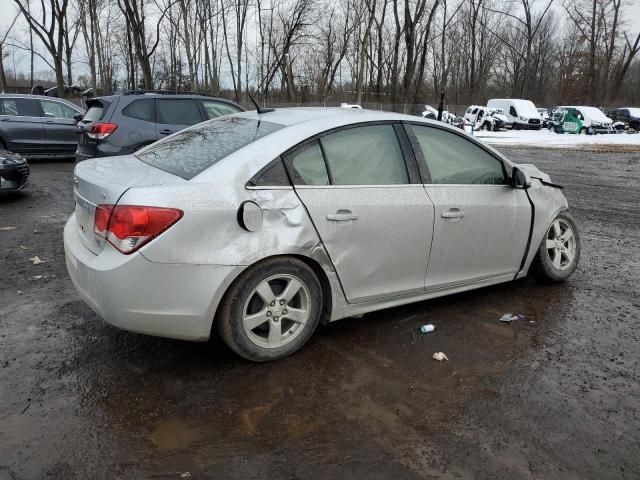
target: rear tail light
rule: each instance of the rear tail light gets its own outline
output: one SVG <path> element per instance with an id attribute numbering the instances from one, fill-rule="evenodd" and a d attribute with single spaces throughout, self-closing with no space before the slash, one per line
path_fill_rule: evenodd
<path id="1" fill-rule="evenodd" d="M 118 128 L 117 124 L 109 123 L 97 123 L 92 125 L 87 133 L 88 137 L 92 139 L 101 140 L 107 138 L 111 134 Z"/>
<path id="2" fill-rule="evenodd" d="M 105 239 L 121 252 L 125 254 L 131 254 L 175 224 L 184 215 L 181 210 L 168 208 L 124 205 L 99 205 L 96 209 L 94 220 L 94 233 L 98 236 Z"/>

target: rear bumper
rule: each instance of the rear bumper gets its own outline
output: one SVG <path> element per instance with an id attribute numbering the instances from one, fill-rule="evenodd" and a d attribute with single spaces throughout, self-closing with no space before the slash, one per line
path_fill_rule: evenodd
<path id="1" fill-rule="evenodd" d="M 125 256 L 108 245 L 98 256 L 85 247 L 78 232 L 74 214 L 69 218 L 64 230 L 64 243 L 66 264 L 70 277 L 80 296 L 93 310 L 107 322 L 124 330 L 156 336 L 194 341 L 205 341 L 209 338 L 213 319 L 217 305 L 238 267 L 209 265 L 165 264 L 148 261 L 140 252 Z"/>

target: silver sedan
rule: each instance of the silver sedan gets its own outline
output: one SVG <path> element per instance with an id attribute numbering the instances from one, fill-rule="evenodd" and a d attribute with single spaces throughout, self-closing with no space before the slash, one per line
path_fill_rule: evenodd
<path id="1" fill-rule="evenodd" d="M 361 110 L 300 108 L 280 109 L 266 113 L 248 112 L 218 118 L 181 131 L 132 155 L 85 161 L 76 167 L 74 176 L 76 207 L 64 230 L 67 267 L 80 296 L 110 324 L 135 332 L 194 341 L 206 341 L 215 328 L 231 349 L 250 361 L 276 360 L 297 351 L 309 340 L 318 324 L 382 309 L 518 279 L 533 271 L 549 282 L 565 280 L 576 268 L 580 254 L 580 238 L 560 187 L 532 165 L 517 165 L 464 132 L 441 123 L 404 115 Z"/>

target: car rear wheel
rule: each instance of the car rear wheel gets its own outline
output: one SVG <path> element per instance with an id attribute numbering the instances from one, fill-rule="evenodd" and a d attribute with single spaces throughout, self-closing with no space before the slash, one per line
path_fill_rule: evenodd
<path id="1" fill-rule="evenodd" d="M 579 132 L 579 134 L 583 135 L 587 135 L 589 133 L 587 128 L 586 127 L 582 127 Z"/>
<path id="2" fill-rule="evenodd" d="M 322 291 L 320 283 L 313 271 L 303 262 L 293 258 L 279 257 L 264 261 L 245 271 L 233 284 L 225 296 L 217 321 L 218 331 L 225 342 L 234 352 L 251 361 L 262 362 L 280 359 L 289 355 L 300 349 L 310 339 L 318 324 L 322 309 Z"/>
<path id="3" fill-rule="evenodd" d="M 580 238 L 576 224 L 571 215 L 566 211 L 560 213 L 551 224 L 542 241 L 532 265 L 532 270 L 535 275 L 544 280 L 556 282 L 565 280 L 574 272 L 579 261 L 581 250 Z"/>

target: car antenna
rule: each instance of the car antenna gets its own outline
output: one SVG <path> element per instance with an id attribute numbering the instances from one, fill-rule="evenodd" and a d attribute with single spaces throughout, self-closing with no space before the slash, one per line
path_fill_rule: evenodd
<path id="1" fill-rule="evenodd" d="M 251 94 L 247 91 L 247 93 L 252 102 L 255 106 L 258 114 L 262 114 L 272 112 L 276 110 L 273 108 L 261 108 L 257 102 Z"/>

